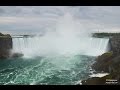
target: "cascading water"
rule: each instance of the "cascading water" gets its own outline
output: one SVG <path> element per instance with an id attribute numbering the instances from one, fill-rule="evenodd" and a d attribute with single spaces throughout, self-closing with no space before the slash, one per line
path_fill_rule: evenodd
<path id="1" fill-rule="evenodd" d="M 108 38 L 87 38 L 81 39 L 81 38 L 75 41 L 70 41 L 70 42 L 66 40 L 66 43 L 65 41 L 61 41 L 61 39 L 57 38 L 59 39 L 51 39 L 54 41 L 48 41 L 46 40 L 47 42 L 40 40 L 43 38 L 41 37 L 37 37 L 33 38 L 13 38 L 13 43 L 14 51 L 19 52 L 24 54 L 24 57 L 31 57 L 38 56 L 51 55 L 52 53 L 55 54 L 76 54 L 83 55 L 96 56 L 100 55 L 106 52 L 107 48 L 107 47 L 109 40 Z"/>
<path id="2" fill-rule="evenodd" d="M 101 38 L 94 38 L 90 37 L 91 32 L 89 32 L 84 28 L 82 26 L 79 22 L 79 21 L 76 20 L 68 13 L 59 19 L 58 18 L 58 23 L 55 25 L 56 29 L 50 32 L 47 32 L 44 36 L 40 36 L 40 38 L 37 34 L 36 36 L 31 38 L 32 37 L 24 38 L 26 37 L 20 38 L 13 38 L 13 52 L 19 52 L 24 54 L 24 58 L 19 58 L 16 60 L 7 60 L 0 63 L 0 68 L 1 66 L 0 73 L 0 84 L 27 84 L 31 85 L 36 84 L 46 84 L 63 85 L 61 84 L 68 85 L 72 85 L 76 84 L 81 80 L 88 78 L 90 74 L 91 76 L 90 67 L 91 65 L 94 61 L 95 56 L 99 55 L 105 52 L 106 52 L 109 39 Z M 8 64 L 9 61 L 9 66 Z"/>
<path id="3" fill-rule="evenodd" d="M 87 31 L 89 30 L 85 30 L 79 22 L 79 21 L 76 20 L 68 13 L 63 16 L 64 17 L 59 18 L 57 23 L 56 26 L 56 30 L 49 32 L 47 32 L 44 36 L 38 37 L 36 34 L 36 37 L 30 38 L 19 38 L 13 39 L 13 45 L 14 49 L 12 50 L 17 51 L 23 53 L 25 57 L 42 56 L 51 56 L 52 54 L 55 55 L 62 55 L 60 54 L 67 55 L 71 54 L 73 55 L 78 54 L 96 56 L 101 54 L 105 52 L 109 39 L 97 38 L 93 38 L 89 35 L 92 33 Z"/>

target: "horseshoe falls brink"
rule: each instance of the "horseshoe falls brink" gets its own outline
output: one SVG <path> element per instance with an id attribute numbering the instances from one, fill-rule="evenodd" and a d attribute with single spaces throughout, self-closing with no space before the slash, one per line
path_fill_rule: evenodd
<path id="1" fill-rule="evenodd" d="M 54 31 L 48 32 L 44 35 L 40 37 L 37 33 L 35 37 L 31 37 L 25 38 L 27 37 L 17 38 L 13 38 L 13 48 L 12 52 L 24 53 L 24 56 L 20 58 L 4 60 L 1 60 L 0 65 L 0 84 L 4 84 L 5 85 L 10 84 L 35 85 L 73 85 L 77 84 L 82 80 L 89 78 L 92 73 L 90 70 L 91 70 L 91 66 L 94 62 L 95 57 L 102 54 L 107 51 L 107 48 L 109 39 L 105 38 L 95 38 L 91 37 L 91 32 L 89 32 L 83 28 L 79 22 L 75 20 L 74 19 L 69 13 L 68 13 L 61 17 L 58 21 L 58 22 Z"/>

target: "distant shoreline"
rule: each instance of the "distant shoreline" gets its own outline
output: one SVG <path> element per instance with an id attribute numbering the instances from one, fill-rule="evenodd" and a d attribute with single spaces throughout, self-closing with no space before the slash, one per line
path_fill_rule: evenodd
<path id="1" fill-rule="evenodd" d="M 109 37 L 109 38 L 113 36 L 120 36 L 120 32 L 118 33 L 112 33 L 103 32 L 99 33 L 92 33 L 92 37 L 99 37 L 100 38 Z"/>

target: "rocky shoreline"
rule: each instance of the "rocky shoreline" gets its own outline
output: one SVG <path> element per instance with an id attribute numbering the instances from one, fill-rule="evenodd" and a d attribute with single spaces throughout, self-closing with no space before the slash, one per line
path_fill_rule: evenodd
<path id="1" fill-rule="evenodd" d="M 110 47 L 109 51 L 105 53 L 100 56 L 99 55 L 96 59 L 96 62 L 91 66 L 92 68 L 93 69 L 97 72 L 105 73 L 109 73 L 110 74 L 103 77 L 96 77 L 88 78 L 87 80 L 83 80 L 81 83 L 83 84 L 81 85 L 120 85 L 120 36 L 114 36 L 112 37 L 111 37 L 109 41 Z"/>

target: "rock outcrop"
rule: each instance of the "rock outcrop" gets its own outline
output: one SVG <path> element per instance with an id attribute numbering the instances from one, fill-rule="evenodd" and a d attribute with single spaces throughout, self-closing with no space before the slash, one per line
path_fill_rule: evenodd
<path id="1" fill-rule="evenodd" d="M 109 72 L 109 67 L 113 61 L 112 59 L 115 57 L 112 52 L 108 52 L 103 54 L 102 55 L 97 57 L 96 60 L 96 61 L 92 66 L 93 69 L 97 71 L 100 71 Z"/>
<path id="2" fill-rule="evenodd" d="M 0 33 L 0 58 L 4 59 L 2 58 L 8 58 L 10 54 L 10 50 L 12 49 L 12 38 L 9 34 L 3 35 L 5 34 Z"/>
<path id="3" fill-rule="evenodd" d="M 97 77 L 89 78 L 87 80 L 83 80 L 82 83 L 84 85 L 103 85 L 107 84 L 108 86 L 108 83 L 106 83 L 107 78 L 108 79 L 113 80 L 111 79 L 116 80 L 117 80 L 117 83 L 112 83 L 112 85 L 116 84 L 114 85 L 119 84 L 120 86 L 120 55 L 116 55 L 111 52 L 106 52 L 108 53 L 105 53 L 97 58 L 96 57 L 96 62 L 92 65 L 92 69 L 93 69 L 98 72 L 104 72 L 109 73 L 109 75 L 99 78 L 101 77 Z"/>
<path id="4" fill-rule="evenodd" d="M 98 72 L 105 72 L 110 74 L 106 76 L 99 78 L 101 77 L 96 77 L 88 78 L 87 80 L 83 80 L 82 83 L 84 85 L 104 85 L 108 84 L 106 85 L 112 84 L 112 85 L 116 84 L 114 85 L 119 84 L 120 86 L 120 36 L 112 36 L 111 38 L 110 36 L 109 45 L 110 47 L 109 52 L 105 53 L 100 56 L 99 55 L 96 59 L 96 62 L 92 65 L 92 69 L 93 69 Z M 106 83 L 107 78 L 108 79 L 113 80 L 117 80 L 117 83 Z"/>
<path id="5" fill-rule="evenodd" d="M 110 43 L 111 52 L 112 50 L 114 54 L 120 54 L 120 36 L 115 36 L 111 37 L 109 41 Z"/>

